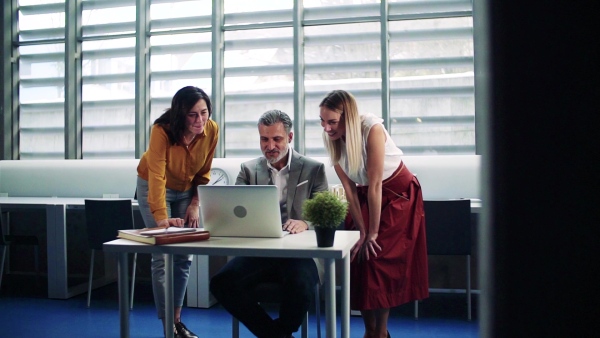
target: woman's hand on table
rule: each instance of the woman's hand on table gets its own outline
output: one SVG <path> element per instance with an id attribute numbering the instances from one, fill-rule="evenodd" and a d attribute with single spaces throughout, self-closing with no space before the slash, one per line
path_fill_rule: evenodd
<path id="1" fill-rule="evenodd" d="M 172 227 L 183 227 L 184 225 L 184 219 L 180 218 L 170 218 L 162 220 L 161 220 L 157 222 L 157 227 L 163 228 Z"/>
<path id="2" fill-rule="evenodd" d="M 299 220 L 289 219 L 282 225 L 282 229 L 289 232 L 289 233 L 294 234 L 302 232 L 306 230 L 309 228 L 308 224 L 303 221 Z"/>
<path id="3" fill-rule="evenodd" d="M 194 205 L 193 203 L 188 206 L 188 207 L 186 211 L 185 222 L 188 226 L 190 228 L 198 228 L 199 226 L 199 209 L 198 205 Z"/>

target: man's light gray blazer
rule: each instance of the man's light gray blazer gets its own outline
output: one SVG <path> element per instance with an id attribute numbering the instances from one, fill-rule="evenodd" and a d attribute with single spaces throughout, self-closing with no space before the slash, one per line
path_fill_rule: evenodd
<path id="1" fill-rule="evenodd" d="M 302 205 L 305 200 L 313 197 L 315 193 L 328 190 L 328 184 L 325 172 L 324 164 L 320 162 L 302 155 L 290 148 L 292 156 L 288 181 L 287 198 L 287 214 L 290 219 L 302 220 Z M 236 185 L 267 185 L 272 184 L 267 162 L 264 157 L 260 157 L 241 164 L 241 169 L 236 180 Z"/>

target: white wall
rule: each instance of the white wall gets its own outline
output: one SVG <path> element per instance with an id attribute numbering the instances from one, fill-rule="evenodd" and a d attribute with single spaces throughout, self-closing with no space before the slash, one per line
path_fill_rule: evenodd
<path id="1" fill-rule="evenodd" d="M 0 192 L 12 197 L 29 197 L 33 196 L 48 197 L 80 197 L 101 198 L 105 194 L 117 194 L 121 198 L 132 198 L 135 191 L 138 159 L 119 159 L 117 160 L 38 160 L 16 161 L 0 161 Z M 436 155 L 434 156 L 403 156 L 408 169 L 416 175 L 422 186 L 424 199 L 473 198 L 481 198 L 480 187 L 480 155 Z M 231 185 L 235 182 L 241 163 L 250 158 L 215 158 L 212 166 L 224 169 L 230 177 Z M 339 184 L 340 182 L 327 157 L 314 157 L 325 164 L 329 185 Z"/>

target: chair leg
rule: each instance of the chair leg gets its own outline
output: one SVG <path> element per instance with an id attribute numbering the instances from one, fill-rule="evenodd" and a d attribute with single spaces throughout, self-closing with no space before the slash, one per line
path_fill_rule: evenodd
<path id="1" fill-rule="evenodd" d="M 319 338 L 321 338 L 321 334 L 320 305 L 320 284 L 317 284 L 315 288 L 315 306 L 316 316 L 317 336 Z"/>
<path id="2" fill-rule="evenodd" d="M 1 290 L 2 280 L 3 279 L 4 267 L 5 259 L 7 251 L 7 245 L 3 245 L 2 254 L 2 258 L 0 262 L 0 288 Z"/>
<path id="3" fill-rule="evenodd" d="M 467 274 L 466 279 L 467 277 L 467 300 L 468 316 L 468 320 L 471 321 L 472 319 L 471 298 L 471 279 L 470 266 L 470 262 L 471 256 L 467 254 L 466 264 L 467 264 L 466 268 Z"/>
<path id="4" fill-rule="evenodd" d="M 309 313 L 307 312 L 303 320 L 301 327 L 301 337 L 304 338 L 308 338 L 308 321 Z"/>
<path id="5" fill-rule="evenodd" d="M 133 262 L 132 276 L 131 283 L 130 309 L 133 309 L 134 294 L 135 286 L 136 266 L 137 258 L 137 253 L 134 253 Z"/>
<path id="6" fill-rule="evenodd" d="M 34 256 L 35 254 L 34 261 L 36 274 L 38 277 L 40 273 L 39 264 L 39 247 L 38 245 L 34 245 Z"/>
<path id="7" fill-rule="evenodd" d="M 233 315 L 232 318 L 232 338 L 239 338 L 239 321 Z"/>
<path id="8" fill-rule="evenodd" d="M 36 285 L 40 286 L 40 277 L 39 258 L 39 245 L 34 245 L 34 261 L 36 276 Z"/>
<path id="9" fill-rule="evenodd" d="M 93 277 L 94 261 L 95 251 L 93 248 L 91 251 L 90 268 L 88 282 L 87 304 L 87 308 L 91 307 L 90 306 L 91 297 L 92 285 Z"/>
<path id="10" fill-rule="evenodd" d="M 414 319 L 417 320 L 419 315 L 419 305 L 418 300 L 415 300 L 414 303 Z"/>

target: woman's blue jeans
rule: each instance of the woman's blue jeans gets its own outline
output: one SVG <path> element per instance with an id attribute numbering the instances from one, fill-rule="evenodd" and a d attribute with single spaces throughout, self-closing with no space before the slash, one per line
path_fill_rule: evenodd
<path id="1" fill-rule="evenodd" d="M 157 311 L 158 318 L 165 319 L 165 256 L 162 254 L 152 254 L 151 268 L 154 299 Z M 182 307 L 187 286 L 192 257 L 191 255 L 173 255 L 174 301 L 175 307 Z M 184 219 L 187 208 L 191 202 L 193 194 L 192 190 L 181 192 L 166 188 L 166 204 L 168 213 L 171 218 L 179 217 Z M 137 195 L 140 212 L 146 227 L 156 227 L 157 225 L 147 202 L 148 194 L 148 182 L 137 176 Z"/>

